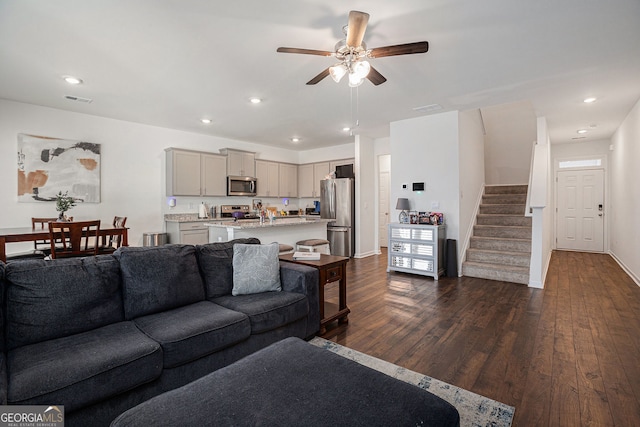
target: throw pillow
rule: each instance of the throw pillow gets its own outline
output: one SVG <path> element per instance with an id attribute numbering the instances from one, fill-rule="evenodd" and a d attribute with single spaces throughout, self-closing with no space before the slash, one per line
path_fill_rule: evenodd
<path id="1" fill-rule="evenodd" d="M 278 243 L 265 244 L 267 245 L 245 244 L 235 244 L 233 248 L 234 252 L 233 259 L 233 283 L 232 296 L 243 295 L 272 291 L 281 291 L 279 259 L 279 247 Z"/>

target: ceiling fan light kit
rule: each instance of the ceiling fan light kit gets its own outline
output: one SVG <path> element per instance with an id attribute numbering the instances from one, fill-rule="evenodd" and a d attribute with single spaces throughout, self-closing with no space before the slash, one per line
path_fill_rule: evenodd
<path id="1" fill-rule="evenodd" d="M 360 85 L 367 79 L 371 81 L 376 86 L 385 82 L 386 78 L 371 66 L 367 58 L 376 58 L 409 54 L 426 53 L 429 45 L 426 41 L 368 49 L 363 39 L 369 19 L 369 14 L 353 10 L 349 14 L 349 21 L 347 26 L 342 28 L 346 38 L 337 42 L 333 52 L 308 49 L 281 47 L 276 50 L 281 53 L 292 53 L 325 56 L 332 56 L 337 58 L 340 62 L 324 70 L 309 81 L 306 85 L 315 85 L 329 75 L 335 82 L 339 82 L 348 73 L 350 87 L 356 87 Z"/>

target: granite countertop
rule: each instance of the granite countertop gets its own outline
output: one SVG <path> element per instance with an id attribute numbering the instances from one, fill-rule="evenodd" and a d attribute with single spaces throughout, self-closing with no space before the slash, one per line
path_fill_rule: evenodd
<path id="1" fill-rule="evenodd" d="M 313 225 L 321 223 L 325 224 L 334 220 L 316 218 L 296 217 L 277 217 L 272 223 L 268 220 L 261 224 L 259 219 L 244 220 L 240 220 L 236 222 L 220 221 L 213 222 L 209 221 L 206 225 L 210 227 L 223 228 L 246 229 L 254 229 L 274 227 L 305 225 Z"/>
<path id="2" fill-rule="evenodd" d="M 198 213 L 179 213 L 177 214 L 165 214 L 164 217 L 165 222 L 199 222 L 222 221 L 233 221 L 233 218 L 224 218 L 217 216 L 214 218 L 198 218 Z"/>
<path id="3" fill-rule="evenodd" d="M 175 214 L 164 214 L 164 222 L 176 222 L 180 223 L 185 222 L 213 222 L 211 221 L 220 222 L 233 222 L 235 218 L 227 217 L 221 217 L 219 216 L 207 218 L 198 218 L 198 213 L 179 213 Z M 286 216 L 276 216 L 276 221 L 281 220 L 308 218 L 311 220 L 321 219 L 316 215 L 303 216 L 293 215 L 288 215 Z M 260 221 L 257 219 L 248 219 L 240 221 Z"/>

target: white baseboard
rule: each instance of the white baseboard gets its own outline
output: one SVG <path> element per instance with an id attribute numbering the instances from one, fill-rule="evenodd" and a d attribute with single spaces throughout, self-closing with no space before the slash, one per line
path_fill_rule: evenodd
<path id="1" fill-rule="evenodd" d="M 369 251 L 367 252 L 356 254 L 354 254 L 354 258 L 363 258 L 376 255 L 380 255 L 382 253 L 380 252 L 373 251 Z"/>
<path id="2" fill-rule="evenodd" d="M 620 266 L 630 277 L 635 283 L 636 285 L 640 286 L 640 280 L 613 252 L 609 251 L 609 253 L 612 257 Z"/>

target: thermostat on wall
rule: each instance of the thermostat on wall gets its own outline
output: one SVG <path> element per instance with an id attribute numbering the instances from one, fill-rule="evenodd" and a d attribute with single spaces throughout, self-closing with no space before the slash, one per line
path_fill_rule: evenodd
<path id="1" fill-rule="evenodd" d="M 415 191 L 424 191 L 424 182 L 414 182 L 412 185 L 412 190 Z"/>

